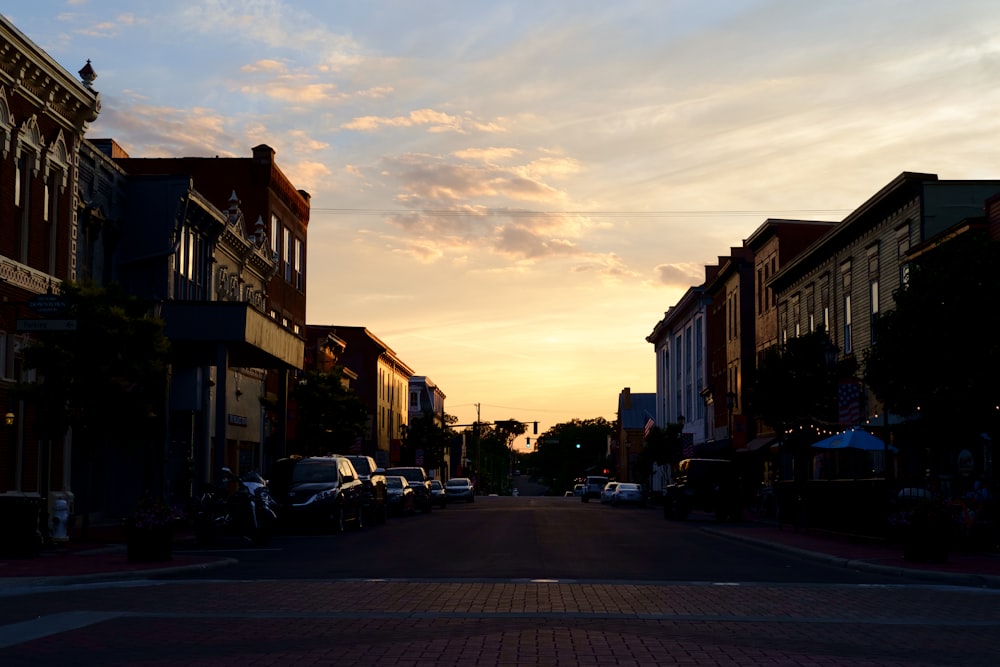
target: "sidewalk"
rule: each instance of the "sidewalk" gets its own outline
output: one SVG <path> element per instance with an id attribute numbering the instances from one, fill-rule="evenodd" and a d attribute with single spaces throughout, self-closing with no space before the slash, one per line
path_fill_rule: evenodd
<path id="1" fill-rule="evenodd" d="M 901 548 L 881 542 L 860 540 L 815 530 L 796 531 L 789 527 L 780 528 L 773 522 L 751 520 L 733 524 L 700 523 L 702 531 L 822 561 L 847 568 L 907 576 L 947 584 L 1000 588 L 1000 553 L 971 553 L 952 551 L 945 563 L 910 562 L 903 559 Z M 209 553 L 185 552 L 185 545 L 195 546 L 191 535 L 180 535 L 175 540 L 175 553 L 170 561 L 154 563 L 130 563 L 127 558 L 124 537 L 119 528 L 97 526 L 90 529 L 87 542 L 77 537 L 34 558 L 0 558 L 0 589 L 145 578 L 166 572 L 196 571 L 236 564 L 234 559 Z"/>
<path id="2" fill-rule="evenodd" d="M 759 521 L 750 520 L 735 524 L 708 525 L 702 529 L 707 532 L 768 548 L 776 549 L 852 569 L 908 576 L 948 584 L 980 586 L 1000 589 L 1000 552 L 970 552 L 952 549 L 944 563 L 906 561 L 900 546 L 876 540 L 860 538 L 817 530 L 797 531 L 789 526 L 779 527 L 776 522 L 763 520 Z"/>
<path id="3" fill-rule="evenodd" d="M 134 579 L 140 579 L 168 572 L 198 571 L 235 564 L 237 560 L 208 553 L 177 553 L 178 549 L 196 545 L 193 536 L 186 534 L 177 535 L 174 540 L 175 550 L 170 560 L 159 562 L 133 563 L 128 560 L 124 534 L 119 526 L 91 526 L 88 531 L 88 536 L 85 541 L 77 534 L 71 534 L 69 541 L 43 550 L 39 556 L 24 558 L 0 557 L 0 589 Z"/>

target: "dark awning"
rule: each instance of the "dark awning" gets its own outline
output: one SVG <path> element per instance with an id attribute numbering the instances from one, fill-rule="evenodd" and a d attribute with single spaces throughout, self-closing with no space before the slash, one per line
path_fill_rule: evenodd
<path id="1" fill-rule="evenodd" d="M 765 437 L 756 438 L 747 443 L 747 447 L 736 450 L 738 452 L 753 452 L 768 446 L 776 440 L 776 436 L 769 436 Z"/>

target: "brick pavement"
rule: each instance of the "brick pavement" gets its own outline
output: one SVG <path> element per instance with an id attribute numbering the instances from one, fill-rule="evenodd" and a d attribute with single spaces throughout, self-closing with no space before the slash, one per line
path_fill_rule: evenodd
<path id="1" fill-rule="evenodd" d="M 162 568 L 225 567 L 228 560 L 184 553 L 167 564 L 128 564 L 122 544 L 73 544 L 63 552 L 20 561 L 0 561 L 0 665 L 96 664 L 193 665 L 351 664 L 362 665 L 636 665 L 995 665 L 1000 649 L 1000 566 L 996 554 L 953 553 L 947 563 L 907 563 L 895 547 L 816 532 L 797 532 L 762 523 L 722 524 L 698 523 L 705 531 L 851 567 L 925 574 L 928 586 L 888 586 L 646 583 L 491 581 L 396 581 L 136 582 L 107 583 L 113 579 L 146 579 Z"/>

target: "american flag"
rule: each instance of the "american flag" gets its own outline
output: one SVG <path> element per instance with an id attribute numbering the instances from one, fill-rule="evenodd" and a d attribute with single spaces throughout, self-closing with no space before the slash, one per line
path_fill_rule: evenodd
<path id="1" fill-rule="evenodd" d="M 647 420 L 644 426 L 644 437 L 648 438 L 650 434 L 652 429 L 655 425 L 655 421 L 648 413 L 646 414 Z"/>
<path id="2" fill-rule="evenodd" d="M 681 433 L 682 451 L 682 458 L 693 458 L 695 454 L 694 442 L 692 433 Z"/>
<path id="3" fill-rule="evenodd" d="M 860 404 L 861 390 L 860 382 L 855 379 L 845 379 L 840 381 L 838 389 L 838 414 L 840 426 L 854 426 L 860 423 L 861 417 L 861 408 Z"/>

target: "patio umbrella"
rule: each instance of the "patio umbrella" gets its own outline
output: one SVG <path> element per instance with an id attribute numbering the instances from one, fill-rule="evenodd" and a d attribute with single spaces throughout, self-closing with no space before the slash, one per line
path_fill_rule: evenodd
<path id="1" fill-rule="evenodd" d="M 884 441 L 861 429 L 851 429 L 824 439 L 812 444 L 813 448 L 830 449 L 857 449 L 867 451 L 883 451 L 885 447 Z M 895 447 L 889 447 L 890 451 L 896 451 Z"/>

